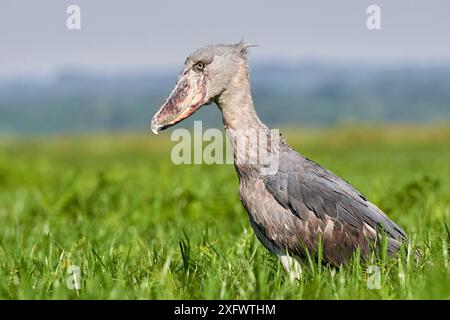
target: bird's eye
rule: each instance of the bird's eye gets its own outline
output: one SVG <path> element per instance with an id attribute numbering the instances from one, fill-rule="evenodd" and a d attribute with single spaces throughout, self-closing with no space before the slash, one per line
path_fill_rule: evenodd
<path id="1" fill-rule="evenodd" d="M 202 62 L 198 62 L 195 64 L 195 68 L 198 70 L 203 70 L 205 66 L 206 65 Z"/>

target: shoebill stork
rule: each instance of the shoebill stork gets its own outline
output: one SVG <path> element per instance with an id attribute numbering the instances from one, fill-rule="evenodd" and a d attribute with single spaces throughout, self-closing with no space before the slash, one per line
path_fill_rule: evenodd
<path id="1" fill-rule="evenodd" d="M 277 166 L 275 171 L 268 174 L 264 170 L 265 163 L 237 161 L 237 153 L 248 152 L 253 148 L 243 149 L 236 139 L 236 133 L 249 132 L 249 128 L 266 134 L 269 144 L 276 138 L 260 120 L 255 111 L 252 99 L 246 55 L 249 45 L 242 42 L 232 45 L 208 45 L 192 53 L 187 59 L 174 89 L 151 121 L 151 130 L 156 133 L 174 125 L 191 115 L 203 106 L 214 102 L 221 111 L 225 130 L 228 134 L 233 150 L 235 166 L 239 179 L 239 191 L 242 203 L 247 211 L 251 225 L 257 237 L 267 249 L 279 257 L 285 269 L 298 277 L 301 270 L 301 260 L 308 255 L 318 256 L 318 247 L 322 246 L 323 262 L 339 267 L 345 264 L 352 256 L 355 250 L 359 249 L 362 259 L 368 256 L 385 239 L 388 251 L 391 255 L 398 251 L 406 236 L 405 232 L 374 205 L 348 183 L 331 172 L 297 152 L 278 135 L 279 144 L 272 143 L 277 149 L 267 148 L 270 152 L 277 154 Z M 261 139 L 253 139 L 254 143 L 259 144 Z"/>

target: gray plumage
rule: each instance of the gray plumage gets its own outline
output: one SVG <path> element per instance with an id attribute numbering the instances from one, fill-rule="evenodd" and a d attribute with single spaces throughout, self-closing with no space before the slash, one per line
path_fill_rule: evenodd
<path id="1" fill-rule="evenodd" d="M 386 235 L 389 254 L 395 253 L 406 238 L 405 232 L 387 217 L 384 213 L 346 182 L 331 172 L 296 152 L 282 138 L 277 146 L 278 164 L 276 172 L 269 174 L 263 174 L 262 163 L 240 163 L 237 159 L 239 154 L 256 152 L 251 148 L 243 150 L 237 141 L 237 134 L 253 129 L 264 133 L 270 141 L 275 141 L 273 134 L 259 119 L 254 109 L 251 94 L 246 56 L 248 45 L 242 42 L 235 45 L 218 45 L 208 46 L 198 50 L 188 57 L 175 89 L 152 120 L 152 130 L 156 132 L 171 126 L 189 116 L 203 105 L 215 102 L 221 110 L 225 129 L 229 135 L 235 156 L 235 165 L 239 180 L 239 190 L 242 202 L 249 215 L 250 222 L 259 240 L 272 252 L 282 258 L 289 254 L 300 260 L 306 256 L 308 251 L 313 256 L 317 255 L 319 243 L 323 246 L 323 262 L 338 266 L 345 264 L 358 247 L 364 260 L 380 244 L 382 232 Z M 282 259 L 284 266 L 289 270 L 289 263 Z"/>
<path id="2" fill-rule="evenodd" d="M 288 221 L 293 230 L 284 227 L 282 222 L 260 223 L 260 227 L 268 233 L 277 235 L 269 239 L 275 242 L 278 247 L 285 248 L 303 257 L 306 249 L 316 254 L 318 237 L 322 237 L 323 253 L 325 261 L 338 266 L 346 262 L 358 246 L 361 250 L 363 259 L 372 250 L 371 245 L 376 245 L 380 243 L 381 231 L 385 232 L 388 242 L 388 250 L 391 254 L 398 250 L 399 246 L 406 236 L 403 230 L 390 220 L 386 215 L 346 182 L 314 162 L 302 156 L 285 144 L 281 149 L 279 170 L 275 175 L 271 175 L 261 178 L 266 190 L 275 201 L 266 201 L 272 212 L 282 216 L 278 221 Z M 287 212 L 293 216 L 283 217 Z"/>

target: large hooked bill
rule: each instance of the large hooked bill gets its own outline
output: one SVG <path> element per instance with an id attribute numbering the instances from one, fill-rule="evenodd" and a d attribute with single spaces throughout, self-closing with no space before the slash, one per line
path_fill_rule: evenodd
<path id="1" fill-rule="evenodd" d="M 185 119 L 197 111 L 202 106 L 207 103 L 207 86 L 204 74 L 196 72 L 189 68 L 182 73 L 171 94 L 166 100 L 159 110 L 152 119 L 151 124 L 151 129 L 153 133 L 158 134 L 159 131 L 166 129 Z"/>

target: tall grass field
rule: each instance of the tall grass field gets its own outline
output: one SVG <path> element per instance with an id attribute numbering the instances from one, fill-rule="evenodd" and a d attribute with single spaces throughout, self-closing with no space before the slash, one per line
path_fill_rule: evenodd
<path id="1" fill-rule="evenodd" d="M 282 130 L 287 139 L 297 150 L 345 179 L 384 211 L 409 234 L 409 240 L 398 257 L 391 259 L 382 254 L 373 257 L 370 264 L 377 267 L 379 278 L 377 287 L 368 285 L 371 276 L 368 266 L 360 262 L 357 256 L 343 269 L 333 269 L 313 259 L 305 261 L 301 280 L 291 279 L 284 271 L 279 261 L 258 242 L 250 226 L 247 214 L 239 199 L 237 178 L 232 165 L 176 165 L 171 162 L 170 153 L 176 142 L 171 142 L 169 133 L 158 136 L 126 134 L 67 136 L 31 138 L 7 137 L 0 138 L 0 299 L 450 299 L 449 234 L 450 218 L 450 125 L 429 126 L 368 127 L 346 127 L 326 129 Z"/>

